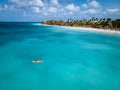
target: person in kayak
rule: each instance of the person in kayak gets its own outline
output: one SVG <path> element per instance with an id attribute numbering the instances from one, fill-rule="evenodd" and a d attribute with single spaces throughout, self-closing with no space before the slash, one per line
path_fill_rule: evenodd
<path id="1" fill-rule="evenodd" d="M 39 60 L 34 60 L 31 62 L 36 63 L 42 63 L 44 61 L 41 59 L 37 59 Z"/>

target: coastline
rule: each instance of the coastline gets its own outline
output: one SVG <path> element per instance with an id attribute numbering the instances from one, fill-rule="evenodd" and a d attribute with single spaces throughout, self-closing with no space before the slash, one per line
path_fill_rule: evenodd
<path id="1" fill-rule="evenodd" d="M 77 31 L 81 30 L 94 32 L 98 32 L 102 33 L 111 34 L 120 35 L 120 31 L 107 29 L 103 29 L 95 28 L 85 27 L 81 27 L 69 26 L 65 26 L 51 25 L 46 24 L 42 24 L 40 25 L 46 26 L 50 26 L 59 27 L 72 29 L 79 30 Z"/>

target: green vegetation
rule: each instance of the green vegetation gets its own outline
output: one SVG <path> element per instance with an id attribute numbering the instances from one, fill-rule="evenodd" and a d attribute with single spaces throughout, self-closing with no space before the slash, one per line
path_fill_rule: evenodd
<path id="1" fill-rule="evenodd" d="M 81 20 L 72 20 L 71 18 L 66 21 L 60 20 L 53 20 L 43 21 L 42 24 L 52 25 L 67 26 L 73 26 L 80 27 L 78 26 L 83 27 L 87 27 L 98 28 L 105 29 L 109 29 L 114 30 L 112 29 L 116 30 L 120 30 L 120 19 L 113 20 L 110 18 L 99 18 L 101 19 L 95 18 L 93 17 L 92 19 L 88 20 L 85 19 Z"/>

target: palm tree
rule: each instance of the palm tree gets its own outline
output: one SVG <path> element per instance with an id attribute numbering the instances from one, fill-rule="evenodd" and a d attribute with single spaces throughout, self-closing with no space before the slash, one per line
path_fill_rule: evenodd
<path id="1" fill-rule="evenodd" d="M 107 22 L 111 22 L 111 18 L 107 18 Z"/>
<path id="2" fill-rule="evenodd" d="M 92 21 L 95 21 L 95 19 L 96 18 L 92 17 Z"/>
<path id="3" fill-rule="evenodd" d="M 116 19 L 116 28 L 119 28 L 120 30 L 120 19 Z"/>
<path id="4" fill-rule="evenodd" d="M 103 22 L 104 21 L 107 19 L 103 18 Z"/>
<path id="5" fill-rule="evenodd" d="M 98 21 L 100 19 L 96 18 L 95 21 Z"/>
<path id="6" fill-rule="evenodd" d="M 111 18 L 107 18 L 106 22 L 107 22 L 110 28 L 113 28 L 111 20 Z"/>

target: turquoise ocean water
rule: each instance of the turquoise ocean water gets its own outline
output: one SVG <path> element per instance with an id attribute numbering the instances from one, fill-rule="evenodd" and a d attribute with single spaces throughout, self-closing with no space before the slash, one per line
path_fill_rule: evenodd
<path id="1" fill-rule="evenodd" d="M 0 23 L 0 90 L 120 90 L 120 35 L 113 35 L 103 34 L 85 31 L 77 31 L 70 29 L 57 27 L 47 26 L 42 26 L 37 23 Z M 43 63 L 35 64 L 31 63 L 33 59 L 43 59 L 44 61 Z"/>

